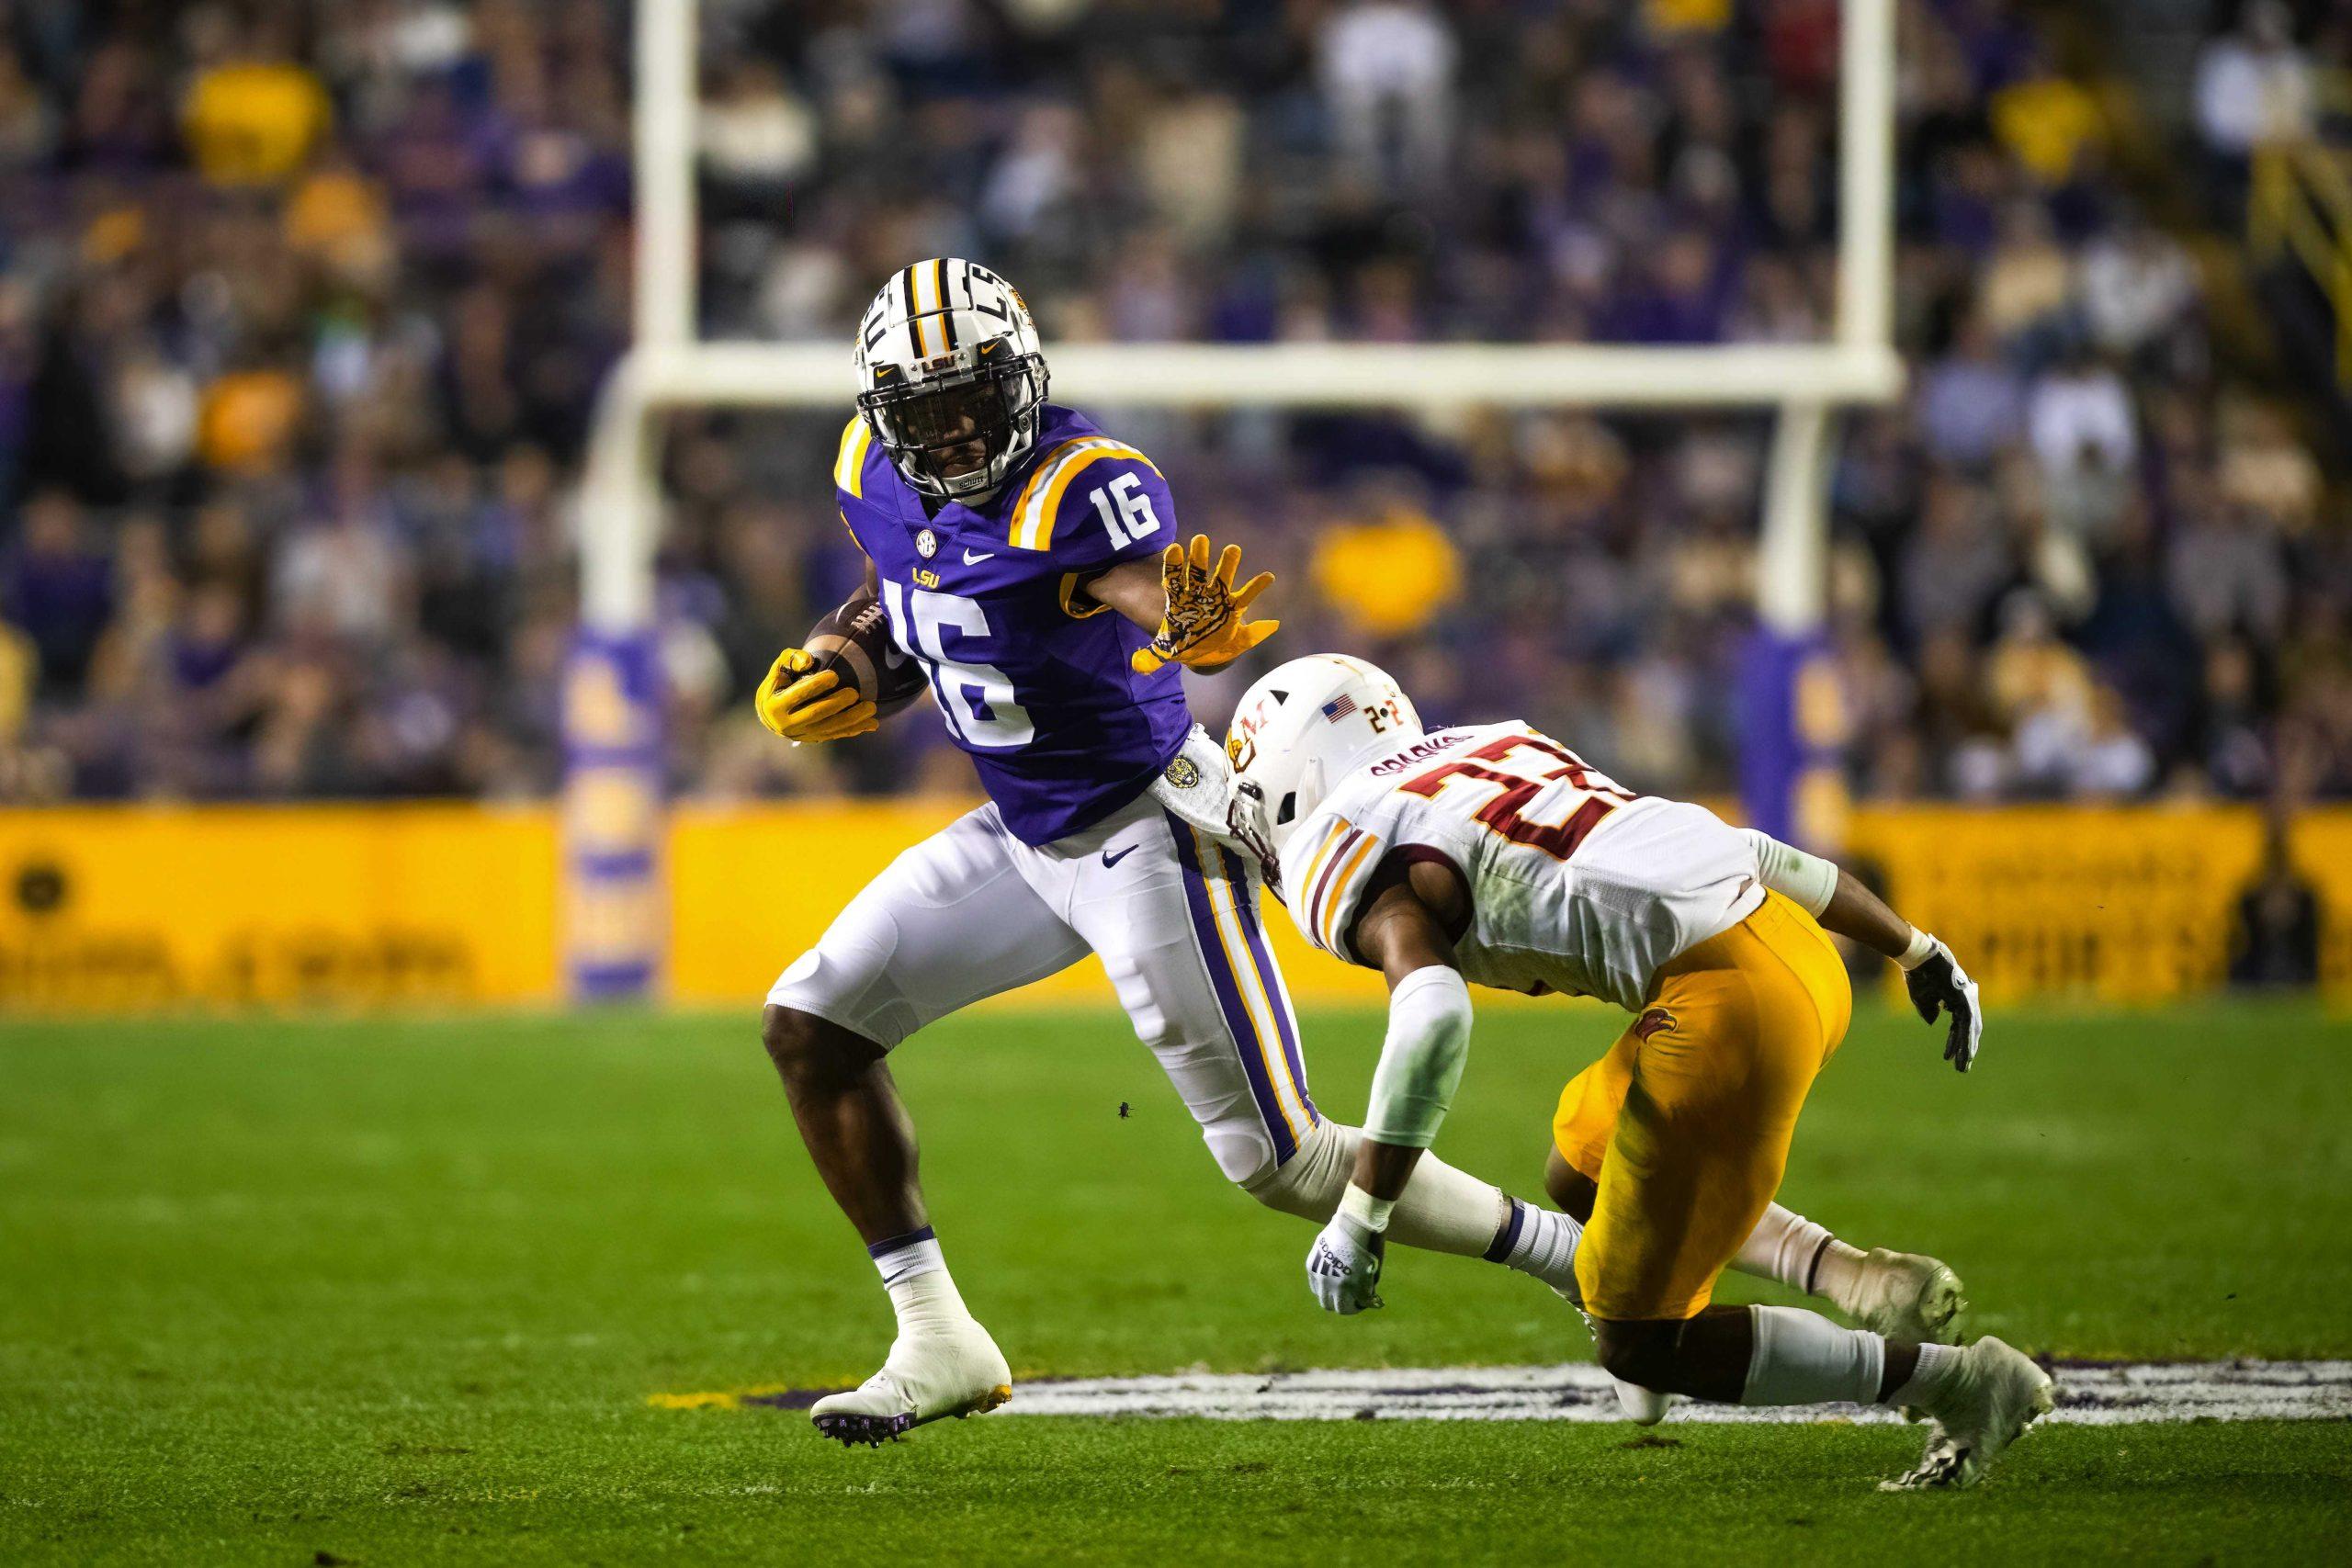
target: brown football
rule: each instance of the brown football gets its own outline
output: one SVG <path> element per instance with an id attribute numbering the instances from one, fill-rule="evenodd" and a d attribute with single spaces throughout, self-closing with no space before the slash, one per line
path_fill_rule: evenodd
<path id="1" fill-rule="evenodd" d="M 885 610 L 876 600 L 855 602 L 826 615 L 802 642 L 804 649 L 818 659 L 817 670 L 833 670 L 845 686 L 853 687 L 876 703 L 878 714 L 886 716 L 903 707 L 924 691 L 929 682 L 921 664 L 899 650 L 891 640 Z"/>

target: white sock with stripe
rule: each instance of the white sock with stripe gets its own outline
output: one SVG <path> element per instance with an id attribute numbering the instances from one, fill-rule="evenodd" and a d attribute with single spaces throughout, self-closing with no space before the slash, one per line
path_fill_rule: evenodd
<path id="1" fill-rule="evenodd" d="M 1449 1165 L 1424 1149 L 1392 1213 L 1386 1235 L 1399 1244 L 1458 1256 L 1483 1257 L 1498 1235 L 1498 1218 L 1510 1201 L 1496 1187 Z M 1351 1170 L 1353 1165 L 1352 1144 L 1361 1138 L 1360 1130 L 1350 1128 Z"/>
<path id="2" fill-rule="evenodd" d="M 1385 1235 L 1397 1245 L 1467 1257 L 1484 1257 L 1496 1241 L 1510 1201 L 1497 1188 L 1449 1165 L 1425 1150 L 1392 1211 Z M 1277 1170 L 1245 1185 L 1245 1190 L 1270 1207 L 1321 1223 L 1331 1216 L 1348 1187 L 1362 1134 L 1359 1128 L 1322 1120 L 1301 1140 L 1296 1153 Z"/>
<path id="3" fill-rule="evenodd" d="M 1860 1280 L 1865 1253 L 1838 1239 L 1825 1227 L 1777 1203 L 1771 1203 L 1733 1260 L 1730 1267 L 1753 1276 L 1771 1279 L 1809 1294 L 1823 1296 L 1843 1310 L 1850 1311 L 1850 1295 Z"/>
<path id="4" fill-rule="evenodd" d="M 953 1328 L 973 1320 L 948 1271 L 933 1230 L 927 1224 L 917 1231 L 869 1245 L 868 1249 L 892 1303 L 900 1338 L 915 1337 Z"/>
<path id="5" fill-rule="evenodd" d="M 1583 1227 L 1574 1217 L 1508 1197 L 1506 1216 L 1483 1257 L 1534 1277 L 1571 1299 L 1576 1299 L 1575 1259 Z"/>

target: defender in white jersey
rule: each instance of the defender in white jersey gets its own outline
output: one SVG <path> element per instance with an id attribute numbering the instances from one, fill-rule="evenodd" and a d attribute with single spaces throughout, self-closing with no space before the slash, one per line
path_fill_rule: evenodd
<path id="1" fill-rule="evenodd" d="M 1549 1181 L 1555 1200 L 1584 1219 L 1574 1274 L 1600 1358 L 1640 1417 L 1655 1419 L 1670 1395 L 1757 1404 L 1849 1401 L 1919 1408 L 1936 1420 L 1922 1462 L 1894 1486 L 1966 1485 L 2052 1401 L 2048 1375 L 1997 1338 L 1957 1348 L 1935 1342 L 1957 1308 L 1957 1281 L 1935 1260 L 1905 1254 L 1852 1255 L 1905 1309 L 1855 1331 L 1798 1308 L 1712 1306 L 1713 1284 L 1724 1267 L 1786 1251 L 1793 1217 L 1773 1203 L 1804 1095 L 1842 1039 L 1851 1012 L 1850 986 L 1825 927 L 1900 962 L 1923 1019 L 1949 1013 L 1945 1057 L 1964 1072 L 1976 1055 L 1980 1024 L 1974 987 L 1942 943 L 1913 928 L 1838 868 L 1685 803 L 1635 795 L 1554 739 L 1516 720 L 1424 733 L 1409 700 L 1385 673 L 1360 660 L 1325 654 L 1290 661 L 1243 697 L 1227 743 L 1238 786 L 1255 804 L 1290 914 L 1311 942 L 1347 962 L 1383 970 L 1392 988 L 1389 1024 L 1349 1192 L 1307 1257 L 1310 1289 L 1333 1311 L 1375 1306 L 1389 1202 L 1436 1134 L 1464 1066 L 1471 1020 L 1467 985 L 1601 997 L 1637 1017 L 1608 1055 L 1569 1082 L 1555 1117 Z M 1804 1282 L 1839 1244 L 1821 1231 Z"/>

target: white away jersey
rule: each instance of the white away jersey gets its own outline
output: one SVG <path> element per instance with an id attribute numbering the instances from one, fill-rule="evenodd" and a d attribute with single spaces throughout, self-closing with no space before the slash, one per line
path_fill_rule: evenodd
<path id="1" fill-rule="evenodd" d="M 1638 1012 L 1658 966 L 1754 912 L 1765 897 L 1752 851 L 1743 836 L 1699 805 L 1635 795 L 1585 763 L 1563 745 L 1517 721 L 1437 730 L 1350 773 L 1291 836 L 1281 858 L 1282 886 L 1290 913 L 1310 942 L 1354 964 L 1345 938 L 1377 867 L 1391 855 L 1436 858 L 1454 866 L 1471 891 L 1473 923 L 1454 942 L 1463 974 L 1475 984 L 1536 994 L 1552 991 L 1597 996 Z"/>

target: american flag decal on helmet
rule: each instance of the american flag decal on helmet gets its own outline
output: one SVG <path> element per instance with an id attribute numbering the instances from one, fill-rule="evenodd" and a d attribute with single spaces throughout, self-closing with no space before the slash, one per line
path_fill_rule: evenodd
<path id="1" fill-rule="evenodd" d="M 1335 722 L 1357 710 L 1358 705 L 1352 696 L 1344 694 L 1335 699 L 1323 705 L 1320 711 L 1327 719 Z"/>

